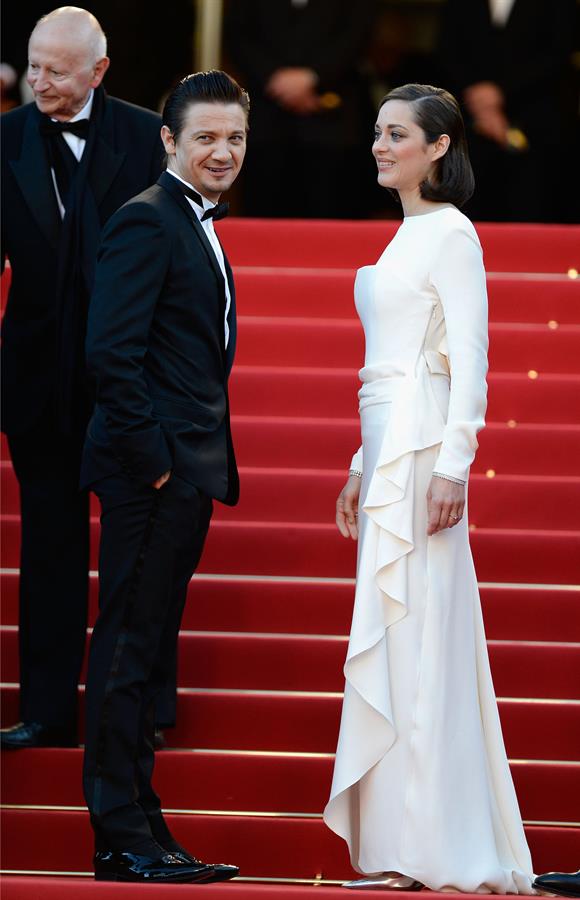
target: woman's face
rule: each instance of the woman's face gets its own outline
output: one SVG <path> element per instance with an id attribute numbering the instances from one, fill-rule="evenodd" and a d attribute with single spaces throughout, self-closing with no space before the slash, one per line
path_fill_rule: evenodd
<path id="1" fill-rule="evenodd" d="M 378 182 L 382 187 L 394 189 L 400 192 L 414 191 L 427 178 L 434 166 L 434 160 L 443 154 L 437 151 L 438 142 L 428 145 L 423 130 L 413 119 L 411 104 L 400 100 L 389 100 L 380 108 L 375 128 L 375 135 L 372 151 L 378 166 Z"/>

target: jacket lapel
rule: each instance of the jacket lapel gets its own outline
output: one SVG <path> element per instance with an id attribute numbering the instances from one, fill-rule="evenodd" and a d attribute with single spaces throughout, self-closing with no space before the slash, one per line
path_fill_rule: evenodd
<path id="1" fill-rule="evenodd" d="M 35 105 L 31 104 L 23 133 L 22 151 L 19 160 L 9 161 L 12 171 L 31 213 L 50 244 L 55 250 L 58 248 L 61 225 L 61 219 L 50 168 L 43 138 L 39 130 L 40 114 Z"/>
<path id="2" fill-rule="evenodd" d="M 222 310 L 225 311 L 225 305 L 226 301 L 223 275 L 212 247 L 201 224 L 186 198 L 179 188 L 175 178 L 166 172 L 163 172 L 157 182 L 172 195 L 178 204 L 183 210 L 192 224 L 197 235 L 206 253 L 207 257 L 216 277 Z"/>
<path id="3" fill-rule="evenodd" d="M 89 164 L 88 179 L 97 208 L 99 207 L 112 184 L 126 158 L 126 152 L 117 153 L 114 149 L 114 133 L 113 108 L 102 88 L 98 88 L 95 92 L 96 133 L 94 146 Z"/>

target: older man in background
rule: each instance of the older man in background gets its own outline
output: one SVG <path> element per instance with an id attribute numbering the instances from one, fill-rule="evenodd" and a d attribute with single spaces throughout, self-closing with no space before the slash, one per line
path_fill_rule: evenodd
<path id="1" fill-rule="evenodd" d="M 1 733 L 2 748 L 75 745 L 77 741 L 77 689 L 86 637 L 89 558 L 89 494 L 79 491 L 80 454 L 93 401 L 83 362 L 86 319 L 101 228 L 122 204 L 157 180 L 163 163 L 159 115 L 106 95 L 101 83 L 109 65 L 105 35 L 97 19 L 85 9 L 63 6 L 40 19 L 30 36 L 28 77 L 35 101 L 2 117 L 2 264 L 8 256 L 13 274 L 3 328 L 3 430 L 6 434 L 20 490 L 22 531 L 20 581 L 20 640 L 21 722 Z M 163 720 L 172 717 L 172 710 L 158 713 Z"/>

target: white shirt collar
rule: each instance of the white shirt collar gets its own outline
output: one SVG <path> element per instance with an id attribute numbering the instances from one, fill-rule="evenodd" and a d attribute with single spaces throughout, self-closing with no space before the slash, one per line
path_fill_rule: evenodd
<path id="1" fill-rule="evenodd" d="M 201 198 L 204 207 L 200 209 L 197 203 L 192 203 L 197 215 L 201 220 L 201 217 L 206 210 L 214 208 L 216 204 L 209 200 L 194 187 L 193 185 L 182 178 L 174 171 L 168 168 L 165 170 L 178 180 L 198 193 Z"/>
<path id="2" fill-rule="evenodd" d="M 489 0 L 490 13 L 493 25 L 501 28 L 505 27 L 510 16 L 515 0 Z"/>
<path id="3" fill-rule="evenodd" d="M 90 119 L 94 97 L 94 91 L 95 90 L 91 89 L 87 101 L 81 110 L 73 117 L 67 121 L 74 122 L 83 119 Z M 56 121 L 54 118 L 51 120 Z"/>

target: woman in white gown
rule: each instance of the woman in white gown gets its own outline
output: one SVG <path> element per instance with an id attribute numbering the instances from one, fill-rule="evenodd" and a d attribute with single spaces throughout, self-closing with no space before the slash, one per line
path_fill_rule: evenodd
<path id="1" fill-rule="evenodd" d="M 353 457 L 348 480 L 337 502 L 337 524 L 344 537 L 359 538 L 355 606 L 345 670 L 345 694 L 331 796 L 323 815 L 328 826 L 348 842 L 353 868 L 367 876 L 346 886 L 416 890 L 422 888 L 487 893 L 531 893 L 532 866 L 505 751 L 490 671 L 476 578 L 468 540 L 466 486 L 486 408 L 487 336 L 487 297 L 481 247 L 473 224 L 457 209 L 474 191 L 459 105 L 449 93 L 429 86 L 408 84 L 389 93 L 380 107 L 373 146 L 380 185 L 398 193 L 406 218 L 375 266 L 362 267 L 356 278 L 355 301 L 365 331 L 366 353 L 359 395 L 363 447 Z"/>

